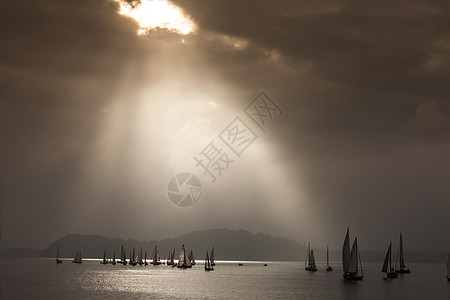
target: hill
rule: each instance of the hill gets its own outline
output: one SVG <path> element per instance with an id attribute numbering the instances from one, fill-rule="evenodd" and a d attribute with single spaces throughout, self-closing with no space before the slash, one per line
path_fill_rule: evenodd
<path id="1" fill-rule="evenodd" d="M 47 248 L 42 250 L 41 257 L 54 257 L 56 252 L 57 243 L 60 242 L 60 257 L 73 257 L 77 249 L 81 249 L 83 257 L 98 258 L 102 257 L 105 249 L 112 254 L 114 249 L 118 258 L 122 244 L 128 253 L 134 246 L 137 250 L 141 248 L 148 253 L 147 257 L 150 258 L 157 244 L 162 258 L 175 248 L 176 255 L 183 243 L 189 251 L 192 249 L 196 258 L 203 259 L 206 251 L 211 249 L 214 244 L 215 249 L 216 259 L 233 260 L 299 260 L 299 254 L 302 259 L 306 250 L 295 241 L 285 238 L 272 236 L 260 233 L 254 234 L 245 230 L 214 229 L 210 230 L 197 231 L 182 235 L 175 238 L 153 241 L 141 241 L 130 239 L 127 240 L 110 238 L 98 235 L 90 235 L 70 234 L 58 240 L 51 243 Z"/>

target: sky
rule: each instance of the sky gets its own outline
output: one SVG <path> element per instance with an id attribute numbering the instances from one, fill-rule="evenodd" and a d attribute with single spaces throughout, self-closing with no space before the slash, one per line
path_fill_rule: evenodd
<path id="1" fill-rule="evenodd" d="M 215 228 L 246 229 L 294 239 L 302 244 L 309 241 L 313 246 L 340 249 L 348 226 L 352 237 L 357 235 L 361 250 L 385 250 L 390 240 L 397 244 L 399 232 L 403 233 L 405 248 L 414 251 L 448 251 L 450 247 L 450 68 L 450 4 L 446 1 L 378 1 L 373 3 L 357 1 L 197 1 L 46 0 L 30 1 L 0 0 L 0 200 L 1 248 L 19 247 L 40 248 L 69 233 L 96 234 L 127 239 L 150 240 L 174 237 L 191 231 Z M 191 207 L 178 207 L 168 198 L 168 184 L 175 174 L 192 173 L 202 184 L 201 198 Z M 237 117 L 257 137 L 237 156 L 220 136 Z M 261 127 L 244 112 L 262 91 L 281 109 Z M 207 152 L 211 142 L 231 163 L 212 180 L 195 161 Z"/>

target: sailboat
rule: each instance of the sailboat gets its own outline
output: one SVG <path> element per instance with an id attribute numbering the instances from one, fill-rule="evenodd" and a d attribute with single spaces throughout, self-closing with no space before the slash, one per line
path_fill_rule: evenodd
<path id="1" fill-rule="evenodd" d="M 189 259 L 191 263 L 191 265 L 195 265 L 195 260 L 192 249 L 189 255 Z"/>
<path id="2" fill-rule="evenodd" d="M 102 262 L 99 263 L 101 264 L 108 264 L 108 262 L 106 258 L 106 250 L 104 250 L 103 258 Z"/>
<path id="3" fill-rule="evenodd" d="M 138 256 L 137 261 L 139 265 L 143 265 L 144 264 L 143 259 L 143 251 L 141 246 L 140 251 L 138 251 Z"/>
<path id="4" fill-rule="evenodd" d="M 82 263 L 81 250 L 79 252 L 77 249 L 76 254 L 74 260 L 71 262 L 74 263 L 81 264 Z"/>
<path id="5" fill-rule="evenodd" d="M 392 242 L 390 242 L 388 250 L 385 257 L 384 263 L 382 268 L 382 272 L 387 274 L 387 278 L 398 278 L 398 274 L 395 272 L 393 267 L 392 266 L 392 261 L 391 246 Z"/>
<path id="6" fill-rule="evenodd" d="M 305 270 L 312 271 L 317 271 L 317 268 L 315 262 L 313 250 L 310 250 L 310 243 L 308 243 L 308 249 L 305 262 Z"/>
<path id="7" fill-rule="evenodd" d="M 448 255 L 447 264 L 447 280 L 450 281 L 450 254 Z"/>
<path id="8" fill-rule="evenodd" d="M 174 264 L 175 248 L 174 246 L 173 252 L 169 252 L 169 257 L 167 263 L 167 265 L 174 265 Z"/>
<path id="9" fill-rule="evenodd" d="M 179 268 L 191 268 L 192 266 L 190 260 L 188 259 L 187 258 L 184 244 L 183 244 L 180 250 L 178 263 L 177 266 Z"/>
<path id="10" fill-rule="evenodd" d="M 63 261 L 59 259 L 59 251 L 60 253 L 59 246 L 59 241 L 57 245 L 56 256 L 56 264 L 61 264 L 62 262 Z"/>
<path id="11" fill-rule="evenodd" d="M 447 264 L 447 280 L 450 281 L 450 254 L 448 255 Z"/>
<path id="12" fill-rule="evenodd" d="M 356 236 L 352 247 L 350 251 L 349 233 L 349 229 L 347 229 L 346 237 L 345 238 L 343 247 L 342 256 L 343 269 L 344 273 L 343 276 L 345 280 L 363 280 L 364 275 L 363 272 L 358 247 L 357 240 Z"/>
<path id="13" fill-rule="evenodd" d="M 148 264 L 146 260 L 147 260 L 147 251 L 145 251 L 144 265 L 147 266 Z"/>
<path id="14" fill-rule="evenodd" d="M 159 250 L 156 244 L 155 247 L 152 263 L 154 265 L 159 265 L 161 264 Z"/>
<path id="15" fill-rule="evenodd" d="M 214 255 L 214 244 L 211 251 L 210 259 L 211 263 L 211 266 L 215 266 Z"/>
<path id="16" fill-rule="evenodd" d="M 330 264 L 329 261 L 329 248 L 327 244 L 327 266 L 326 271 L 333 271 L 333 269 Z"/>
<path id="17" fill-rule="evenodd" d="M 206 251 L 205 265 L 204 269 L 205 267 L 205 271 L 214 271 L 214 269 L 211 265 L 210 259 L 208 253 L 208 251 Z"/>
<path id="18" fill-rule="evenodd" d="M 402 239 L 402 235 L 400 232 L 400 236 L 399 249 L 397 255 L 397 257 L 395 267 L 395 272 L 404 274 L 405 273 L 411 273 L 411 271 L 405 266 L 404 257 L 403 244 Z M 400 268 L 401 269 L 397 269 L 397 264 L 399 260 Z"/>
<path id="19" fill-rule="evenodd" d="M 120 264 L 126 265 L 127 264 L 126 257 L 126 252 L 122 244 L 121 250 L 121 254 L 120 258 L 119 263 Z"/>
<path id="20" fill-rule="evenodd" d="M 116 265 L 115 250 L 113 252 L 113 256 L 112 265 Z"/>
<path id="21" fill-rule="evenodd" d="M 129 264 L 133 266 L 136 266 L 137 262 L 136 263 L 135 248 L 133 245 L 133 250 L 132 255 L 130 251 L 130 259 Z"/>

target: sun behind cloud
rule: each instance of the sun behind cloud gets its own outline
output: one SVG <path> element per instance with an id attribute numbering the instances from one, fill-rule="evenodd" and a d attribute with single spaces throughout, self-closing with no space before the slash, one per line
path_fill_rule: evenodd
<path id="1" fill-rule="evenodd" d="M 137 21 L 140 27 L 138 31 L 139 36 L 145 34 L 154 29 L 165 29 L 183 35 L 194 33 L 197 27 L 195 23 L 187 16 L 185 16 L 182 10 L 173 4 L 165 0 L 143 0 L 133 3 L 123 0 L 114 0 L 120 3 L 120 8 L 119 13 L 130 17 Z"/>

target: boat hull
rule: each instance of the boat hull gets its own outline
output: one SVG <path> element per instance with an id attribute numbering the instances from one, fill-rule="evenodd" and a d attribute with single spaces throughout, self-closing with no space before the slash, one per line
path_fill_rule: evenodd
<path id="1" fill-rule="evenodd" d="M 344 272 L 343 277 L 346 280 L 361 281 L 363 280 L 363 276 L 362 275 L 358 275 L 354 273 L 345 273 Z"/>
<path id="2" fill-rule="evenodd" d="M 192 266 L 188 266 L 184 265 L 185 266 L 181 265 L 183 266 L 177 266 L 177 268 L 181 268 L 185 269 L 188 268 L 192 268 Z"/>
<path id="3" fill-rule="evenodd" d="M 398 274 L 394 272 L 389 273 L 385 274 L 387 275 L 387 278 L 392 278 L 390 279 L 394 278 L 398 278 Z"/>
<path id="4" fill-rule="evenodd" d="M 326 271 L 331 272 L 329 271 L 333 271 L 333 268 L 331 267 L 327 267 Z"/>
<path id="5" fill-rule="evenodd" d="M 313 272 L 317 271 L 317 268 L 307 267 L 305 267 L 305 270 Z"/>
<path id="6" fill-rule="evenodd" d="M 395 270 L 396 273 L 403 274 L 408 274 L 412 272 L 408 269 L 401 269 L 399 270 Z"/>

